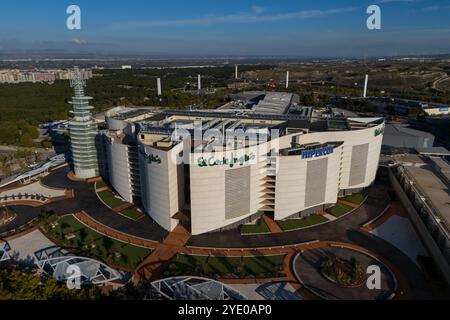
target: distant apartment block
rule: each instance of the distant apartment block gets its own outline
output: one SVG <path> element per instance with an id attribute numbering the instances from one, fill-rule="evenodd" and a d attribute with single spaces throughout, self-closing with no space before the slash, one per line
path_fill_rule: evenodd
<path id="1" fill-rule="evenodd" d="M 44 82 L 51 83 L 57 80 L 70 80 L 70 70 L 15 70 L 0 70 L 0 83 L 7 83 L 36 82 Z M 88 69 L 82 69 L 80 70 L 83 81 L 92 78 L 92 71 Z"/>

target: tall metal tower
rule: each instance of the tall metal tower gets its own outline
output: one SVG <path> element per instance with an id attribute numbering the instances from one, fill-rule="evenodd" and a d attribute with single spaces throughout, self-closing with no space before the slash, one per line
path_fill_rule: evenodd
<path id="1" fill-rule="evenodd" d="M 77 177 L 83 179 L 92 178 L 99 175 L 99 169 L 96 144 L 96 139 L 98 132 L 97 124 L 93 118 L 91 111 L 94 108 L 88 104 L 92 98 L 84 95 L 85 82 L 77 66 L 71 73 L 71 78 L 70 83 L 72 88 L 74 88 L 75 95 L 69 103 L 73 105 L 72 117 L 69 122 L 69 131 L 74 168 L 74 172 Z"/>

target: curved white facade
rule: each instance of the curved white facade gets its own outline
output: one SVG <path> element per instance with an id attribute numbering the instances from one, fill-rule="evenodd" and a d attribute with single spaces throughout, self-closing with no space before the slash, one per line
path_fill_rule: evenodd
<path id="1" fill-rule="evenodd" d="M 292 139 L 298 140 L 299 144 L 341 142 L 341 145 L 333 148 L 333 153 L 304 160 L 300 155 L 279 155 L 277 161 L 274 175 L 263 169 L 268 160 L 260 156 L 252 163 L 232 168 L 228 166 L 198 167 L 198 158 L 222 158 L 223 154 L 203 154 L 193 156 L 190 167 L 191 217 L 191 234 L 199 234 L 220 229 L 244 219 L 258 212 L 273 212 L 275 220 L 281 220 L 311 208 L 336 203 L 339 191 L 349 189 L 358 189 L 370 186 L 375 180 L 381 148 L 382 135 L 375 136 L 376 130 L 383 128 L 384 124 L 375 127 L 355 131 L 325 132 L 284 136 L 270 143 L 280 149 L 289 148 Z M 252 153 L 252 147 L 237 152 L 244 154 Z M 227 207 L 239 210 L 239 214 L 227 212 Z M 237 184 L 238 192 L 226 191 L 233 188 L 233 184 Z M 242 170 L 234 176 L 231 172 Z M 237 207 L 232 205 L 236 202 L 241 205 Z"/>
<path id="2" fill-rule="evenodd" d="M 177 146 L 171 150 L 167 152 L 139 143 L 139 162 L 141 181 L 141 192 L 142 204 L 147 213 L 159 224 L 165 229 L 170 231 L 174 229 L 178 223 L 178 220 L 171 218 L 182 209 L 184 199 L 181 187 L 183 186 L 182 165 L 178 165 L 171 160 L 171 157 L 182 150 L 182 145 Z"/>
<path id="3" fill-rule="evenodd" d="M 262 144 L 237 150 L 212 153 L 191 153 L 188 176 L 184 164 L 177 164 L 174 159 L 183 151 L 182 142 L 169 150 L 148 146 L 140 140 L 140 160 L 142 199 L 144 208 L 155 221 L 168 230 L 172 230 L 178 223 L 174 216 L 184 209 L 190 210 L 190 225 L 192 235 L 218 230 L 240 222 L 257 213 L 272 213 L 277 221 L 302 213 L 306 210 L 336 203 L 339 193 L 346 190 L 361 189 L 369 186 L 375 181 L 381 147 L 384 124 L 375 126 L 356 130 L 289 134 Z M 293 142 L 299 145 L 320 144 L 320 148 L 312 149 L 310 156 L 290 155 L 283 152 L 290 149 Z M 216 164 L 217 160 L 236 158 L 236 163 L 231 166 L 228 162 Z M 276 150 L 281 154 L 273 157 L 259 150 Z M 187 190 L 190 200 L 184 198 Z"/>
<path id="4" fill-rule="evenodd" d="M 381 149 L 385 121 L 379 118 L 322 118 L 311 121 L 292 115 L 244 115 L 228 113 L 174 111 L 158 114 L 147 120 L 141 121 L 142 114 L 134 110 L 130 115 L 140 120 L 133 121 L 121 116 L 106 118 L 110 131 L 106 135 L 106 152 L 111 185 L 127 202 L 139 198 L 146 213 L 166 230 L 171 231 L 180 223 L 188 227 L 193 235 L 235 227 L 258 218 L 261 214 L 270 214 L 276 221 L 317 213 L 336 203 L 339 196 L 353 193 L 371 185 L 375 180 Z M 236 132 L 236 128 L 255 134 L 241 140 L 226 136 L 224 140 L 214 138 L 208 130 L 218 133 Z M 210 152 L 213 141 L 221 147 L 220 151 Z M 182 140 L 176 135 L 180 130 L 190 134 Z M 272 135 L 271 129 L 278 131 Z"/>

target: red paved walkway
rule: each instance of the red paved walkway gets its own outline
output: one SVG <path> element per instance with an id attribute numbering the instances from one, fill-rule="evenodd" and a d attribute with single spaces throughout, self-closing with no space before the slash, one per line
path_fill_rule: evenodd
<path id="1" fill-rule="evenodd" d="M 88 226 L 98 232 L 107 236 L 121 240 L 125 242 L 140 246 L 146 247 L 152 249 L 154 249 L 158 242 L 140 238 L 121 232 L 106 226 L 93 219 L 88 215 L 84 212 L 79 212 L 75 214 L 75 217 Z"/>
<path id="2" fill-rule="evenodd" d="M 271 233 L 279 233 L 283 232 L 283 231 L 277 223 L 271 218 L 265 215 L 263 215 L 262 218 L 265 222 L 269 228 Z"/>
<path id="3" fill-rule="evenodd" d="M 351 202 L 340 199 L 339 200 L 338 198 L 337 203 L 349 206 L 353 208 L 357 208 L 361 206 L 362 205 Z"/>
<path id="4" fill-rule="evenodd" d="M 320 241 L 283 247 L 265 248 L 233 249 L 196 248 L 185 246 L 191 235 L 185 228 L 179 225 L 170 233 L 162 243 L 153 242 L 128 235 L 112 229 L 99 223 L 84 213 L 85 212 L 76 213 L 76 217 L 90 227 L 99 232 L 104 234 L 133 244 L 147 247 L 153 249 L 152 254 L 147 257 L 136 269 L 133 280 L 138 281 L 143 279 L 152 280 L 160 278 L 169 265 L 171 260 L 179 253 L 198 255 L 227 256 L 249 256 L 270 255 L 285 254 L 284 269 L 286 277 L 282 278 L 270 278 L 261 280 L 260 282 L 253 279 L 243 279 L 229 280 L 235 283 L 263 283 L 285 281 L 290 283 L 297 290 L 305 290 L 298 282 L 292 271 L 292 261 L 296 254 L 301 251 L 334 245 L 340 245 L 360 251 L 374 256 L 388 266 L 394 273 L 398 281 L 400 291 L 409 293 L 407 281 L 398 269 L 383 258 L 366 249 L 353 244 L 330 241 Z M 395 299 L 404 299 L 409 297 L 405 294 Z M 399 210 L 401 207 L 394 206 L 395 210 Z"/>
<path id="5" fill-rule="evenodd" d="M 191 235 L 183 226 L 179 225 L 165 238 L 163 242 L 156 245 L 155 249 L 136 269 L 134 280 L 137 281 L 142 279 L 151 280 L 157 279 L 165 270 L 172 259 L 179 253 L 183 251 L 184 247 Z"/>
<path id="6" fill-rule="evenodd" d="M 134 206 L 134 204 L 132 203 L 126 202 L 128 203 L 125 203 L 119 206 L 112 208 L 112 210 L 116 212 L 120 212 L 126 209 Z"/>

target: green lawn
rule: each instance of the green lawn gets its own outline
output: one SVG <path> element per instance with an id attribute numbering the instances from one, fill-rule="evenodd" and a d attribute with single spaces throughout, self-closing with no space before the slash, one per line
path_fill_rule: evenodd
<path id="1" fill-rule="evenodd" d="M 172 276 L 190 275 L 195 276 L 218 277 L 233 277 L 233 274 L 241 278 L 245 278 L 250 276 L 257 277 L 281 276 L 281 270 L 283 265 L 284 255 L 269 256 L 239 257 L 219 257 L 197 256 L 192 255 L 178 254 L 172 261 L 169 267 L 169 271 Z"/>
<path id="2" fill-rule="evenodd" d="M 51 236 L 60 240 L 62 244 L 80 251 L 84 251 L 97 258 L 107 263 L 110 262 L 117 265 L 129 268 L 134 268 L 147 256 L 151 253 L 150 249 L 140 247 L 125 243 L 103 235 L 84 225 L 72 215 L 67 215 L 58 219 L 58 225 L 52 229 L 47 226 L 46 227 Z M 69 234 L 76 236 L 70 240 L 65 237 Z M 119 257 L 114 253 L 120 253 Z"/>
<path id="3" fill-rule="evenodd" d="M 131 207 L 119 212 L 122 214 L 134 220 L 136 220 L 140 219 L 143 215 L 144 214 L 140 212 L 135 209 L 136 208 Z"/>
<path id="4" fill-rule="evenodd" d="M 103 200 L 102 201 L 106 203 L 109 207 L 113 208 L 117 207 L 126 203 L 126 202 L 118 198 L 116 198 L 112 192 L 108 190 L 103 190 L 105 191 L 98 192 L 99 197 Z"/>
<path id="5" fill-rule="evenodd" d="M 242 234 L 253 234 L 270 233 L 270 229 L 269 228 L 263 219 L 259 219 L 261 220 L 255 225 L 242 225 L 240 228 L 241 235 Z"/>
<path id="6" fill-rule="evenodd" d="M 107 186 L 107 184 L 103 181 L 98 181 L 100 182 L 96 182 L 96 189 L 97 189 Z"/>
<path id="7" fill-rule="evenodd" d="M 328 219 L 320 215 L 312 215 L 310 216 L 305 218 L 299 219 L 295 219 L 283 221 L 278 221 L 278 223 L 284 232 L 285 231 L 299 229 L 307 227 L 326 222 L 328 221 Z"/>
<path id="8" fill-rule="evenodd" d="M 353 210 L 353 208 L 347 205 L 342 204 L 338 204 L 333 207 L 326 210 L 327 212 L 336 217 L 340 217 L 340 216 L 344 215 L 352 210 Z"/>
<path id="9" fill-rule="evenodd" d="M 364 200 L 367 197 L 364 194 L 360 193 L 359 194 L 355 194 L 353 195 L 347 196 L 341 199 L 343 200 L 357 204 L 361 204 Z"/>

